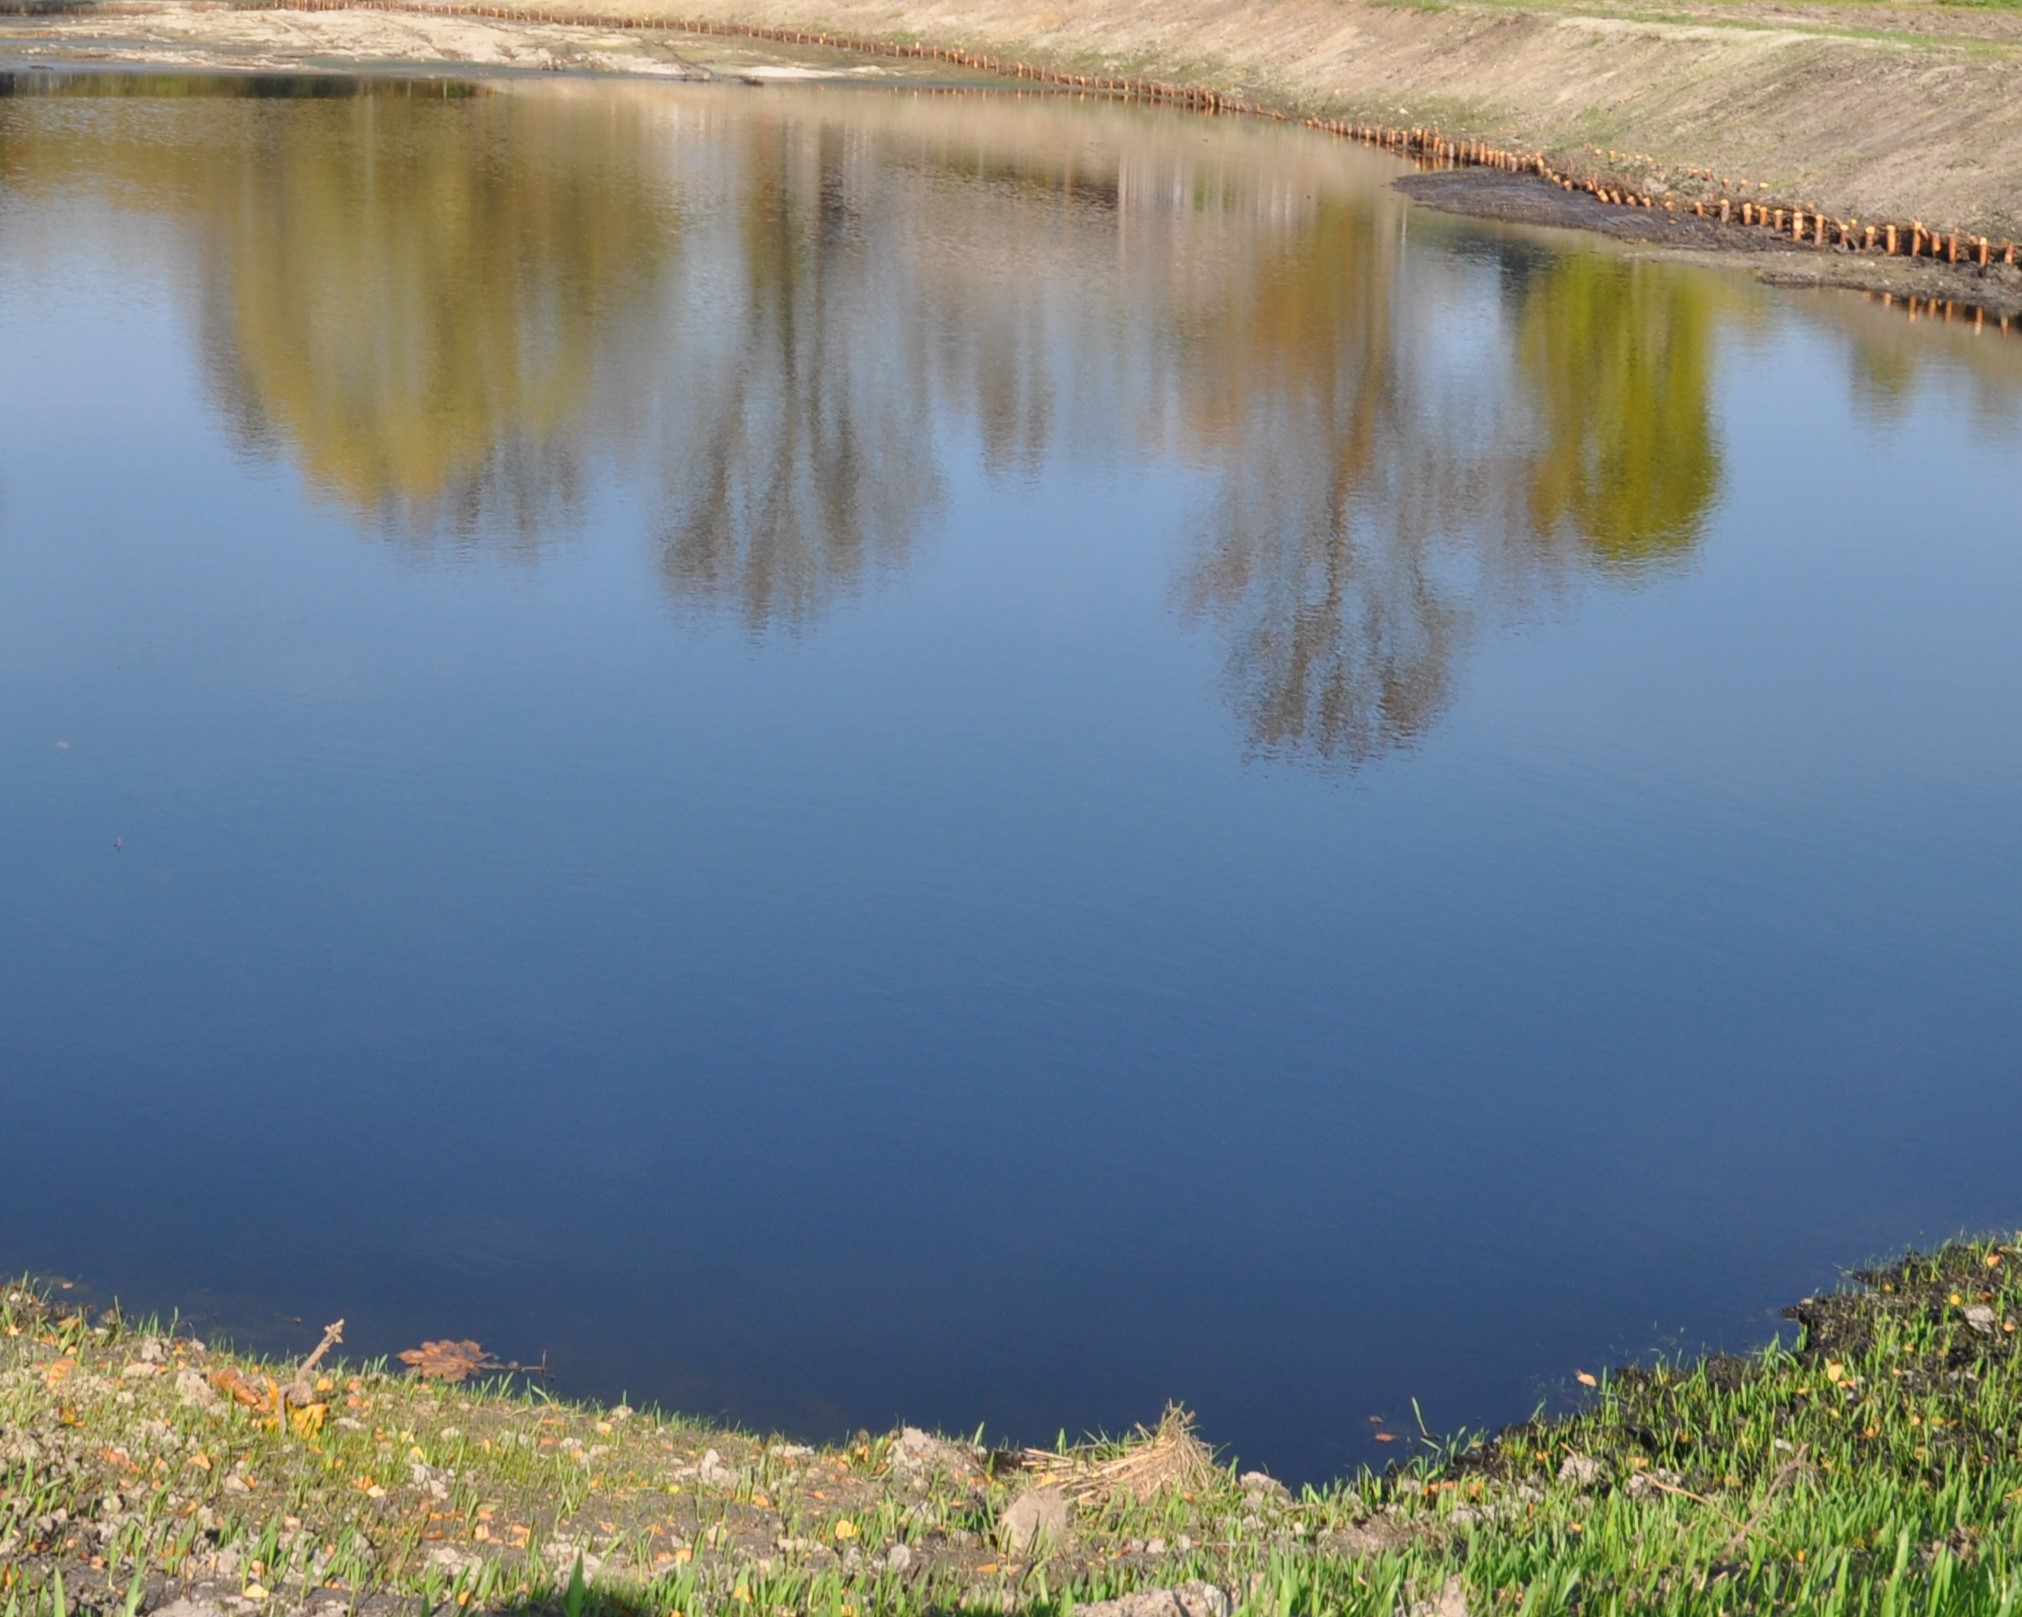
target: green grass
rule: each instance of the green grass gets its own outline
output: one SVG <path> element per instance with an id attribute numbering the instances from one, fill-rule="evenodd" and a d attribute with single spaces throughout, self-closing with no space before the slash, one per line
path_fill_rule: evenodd
<path id="1" fill-rule="evenodd" d="M 1129 1589 L 1205 1579 L 1252 1613 L 1400 1614 L 1458 1579 L 1471 1613 L 2022 1613 L 2022 1368 L 2014 1325 L 2022 1316 L 2022 1249 L 1981 1240 L 1906 1260 L 1801 1307 L 1795 1345 L 1608 1374 L 1577 1413 L 1442 1447 L 1389 1476 L 1362 1474 L 1294 1498 L 1212 1469 L 1143 1499 L 1125 1495 L 1079 1508 L 1072 1545 L 1040 1560 L 1010 1558 L 992 1546 L 995 1520 L 1034 1471 L 960 1456 L 951 1473 L 914 1483 L 899 1473 L 890 1435 L 809 1452 L 664 1416 L 551 1402 L 522 1385 L 433 1387 L 372 1364 L 329 1375 L 319 1429 L 281 1430 L 270 1416 L 201 1395 L 210 1371 L 289 1374 L 146 1326 L 65 1311 L 25 1284 L 0 1299 L 0 1617 L 141 1612 L 190 1580 L 277 1612 L 298 1609 L 313 1590 L 348 1603 L 393 1594 L 417 1611 L 556 1611 L 568 1617 L 724 1612 L 846 1617 L 973 1607 L 1054 1612 Z M 1070 1451 L 1080 1463 L 1131 1453 L 1142 1438 Z"/>

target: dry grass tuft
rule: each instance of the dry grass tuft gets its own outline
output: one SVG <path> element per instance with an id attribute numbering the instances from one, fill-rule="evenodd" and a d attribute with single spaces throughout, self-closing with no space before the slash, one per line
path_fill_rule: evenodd
<path id="1" fill-rule="evenodd" d="M 1163 1492 L 1197 1493 L 1213 1486 L 1218 1476 L 1211 1450 L 1194 1434 L 1195 1415 L 1175 1403 L 1168 1406 L 1154 1429 L 1139 1428 L 1113 1455 L 1098 1459 L 1089 1449 L 1066 1452 L 1028 1450 L 1023 1454 L 1024 1468 L 1039 1475 L 1082 1508 L 1100 1508 L 1119 1501 L 1147 1502 Z"/>

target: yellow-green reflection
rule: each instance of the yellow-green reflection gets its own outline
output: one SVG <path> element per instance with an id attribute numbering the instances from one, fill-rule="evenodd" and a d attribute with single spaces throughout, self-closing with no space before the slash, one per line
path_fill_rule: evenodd
<path id="1" fill-rule="evenodd" d="M 1529 482 L 1532 522 L 1544 533 L 1570 522 L 1605 568 L 1631 572 L 1686 552 L 1696 541 L 1720 481 L 1720 457 L 1713 430 L 1709 394 L 1712 282 L 1648 263 L 1623 264 L 1591 254 L 1561 256 L 1532 286 L 1524 307 L 1517 341 L 1522 367 L 1546 434 Z"/>
<path id="2" fill-rule="evenodd" d="M 28 122 L 42 140 L 9 142 L 9 172 L 78 173 L 137 206 L 165 207 L 193 234 L 200 257 L 205 354 L 229 412 L 249 434 L 285 445 L 313 485 L 397 531 L 502 518 L 524 533 L 553 518 L 583 484 L 581 430 L 596 368 L 663 271 L 676 239 L 664 189 L 655 183 L 634 107 L 538 106 L 511 96 L 469 97 L 454 85 L 356 86 L 352 80 L 126 80 L 171 99 L 212 91 L 192 107 L 99 110 L 97 81 L 54 122 Z M 310 99 L 273 95 L 274 89 L 306 83 L 325 92 Z"/>

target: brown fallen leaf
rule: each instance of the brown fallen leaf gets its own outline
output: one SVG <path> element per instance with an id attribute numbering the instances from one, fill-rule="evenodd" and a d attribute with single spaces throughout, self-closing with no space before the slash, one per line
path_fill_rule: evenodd
<path id="1" fill-rule="evenodd" d="M 1592 1374 L 1584 1371 L 1575 1371 L 1575 1379 L 1579 1384 L 1591 1388 L 1598 1387 L 1598 1378 Z"/>
<path id="2" fill-rule="evenodd" d="M 478 1373 L 503 1367 L 473 1340 L 453 1341 L 447 1339 L 423 1343 L 419 1348 L 407 1350 L 397 1356 L 422 1379 L 435 1379 L 450 1383 L 461 1382 Z"/>
<path id="3" fill-rule="evenodd" d="M 267 1390 L 250 1381 L 234 1368 L 226 1367 L 210 1373 L 208 1380 L 215 1389 L 254 1411 L 266 1412 L 272 1407 Z"/>

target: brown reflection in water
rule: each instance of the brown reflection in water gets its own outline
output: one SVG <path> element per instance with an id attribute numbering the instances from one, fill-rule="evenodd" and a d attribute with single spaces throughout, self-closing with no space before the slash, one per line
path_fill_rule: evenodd
<path id="1" fill-rule="evenodd" d="M 1429 566 L 1428 548 L 1451 514 L 1463 461 L 1435 439 L 1418 436 L 1397 350 L 1411 338 L 1393 322 L 1394 236 L 1371 208 L 1330 204 L 1280 252 L 1273 272 L 1211 309 L 1198 337 L 1199 369 L 1230 384 L 1206 393 L 1195 431 L 1227 457 L 1204 548 L 1183 579 L 1188 609 L 1219 620 L 1229 639 L 1224 679 L 1253 749 L 1352 763 L 1419 735 L 1444 704 L 1467 610 Z"/>
<path id="2" fill-rule="evenodd" d="M 658 446 L 662 571 L 677 600 L 729 605 L 755 633 L 773 626 L 801 626 L 873 569 L 899 566 L 941 487 L 932 444 L 932 402 L 917 337 L 891 298 L 899 283 L 882 277 L 860 164 L 850 162 L 845 128 L 762 115 L 731 126 L 728 209 L 735 223 L 721 254 L 732 291 L 706 304 L 705 330 L 684 343 L 680 388 Z"/>
<path id="3" fill-rule="evenodd" d="M 72 93 L 7 120 L 6 171 L 10 184 L 88 185 L 124 205 L 169 215 L 196 247 L 204 359 L 220 404 L 249 441 L 285 447 L 314 486 L 399 536 L 502 529 L 530 542 L 569 512 L 587 483 L 582 429 L 598 368 L 662 273 L 676 241 L 667 196 L 654 176 L 636 107 L 531 102 L 440 83 L 95 76 L 66 86 Z M 302 84 L 325 92 L 314 96 L 280 93 Z"/>
<path id="4" fill-rule="evenodd" d="M 652 290 L 676 241 L 666 195 L 653 181 L 636 120 L 545 116 L 536 139 L 521 138 L 515 98 L 491 97 L 470 107 L 418 104 L 389 119 L 375 98 L 266 120 L 256 148 L 205 187 L 206 331 L 219 387 L 239 420 L 292 446 L 312 481 L 397 531 L 503 529 L 530 541 L 565 518 L 584 494 L 590 445 L 582 432 L 596 372 Z"/>

